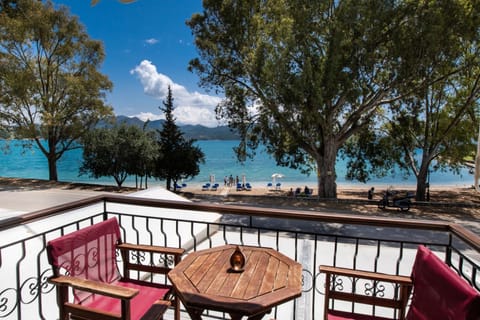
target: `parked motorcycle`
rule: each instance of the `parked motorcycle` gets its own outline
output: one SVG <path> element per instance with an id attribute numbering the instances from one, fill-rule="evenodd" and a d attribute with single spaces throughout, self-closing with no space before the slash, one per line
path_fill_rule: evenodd
<path id="1" fill-rule="evenodd" d="M 411 192 L 407 192 L 406 194 L 402 195 L 395 191 L 387 190 L 384 194 L 382 198 L 378 203 L 378 208 L 383 209 L 387 207 L 394 207 L 398 208 L 402 211 L 409 211 L 411 204 L 411 200 L 415 195 Z"/>

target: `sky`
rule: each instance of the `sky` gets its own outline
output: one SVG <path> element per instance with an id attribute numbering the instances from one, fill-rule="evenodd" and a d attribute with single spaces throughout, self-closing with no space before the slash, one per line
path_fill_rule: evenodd
<path id="1" fill-rule="evenodd" d="M 223 98 L 212 94 L 198 86 L 198 75 L 187 70 L 189 61 L 198 56 L 191 30 L 185 23 L 194 13 L 202 12 L 202 0 L 139 0 L 129 4 L 123 4 L 116 0 L 102 0 L 93 7 L 90 0 L 52 0 L 57 5 L 65 5 L 73 16 L 77 16 L 91 38 L 103 42 L 106 57 L 100 71 L 109 77 L 113 84 L 113 91 L 107 94 L 106 103 L 113 107 L 115 115 L 135 116 L 143 120 L 155 120 L 164 118 L 163 113 L 159 108 L 166 97 L 168 85 L 171 85 L 174 102 L 174 113 L 178 125 L 189 124 L 200 124 L 211 128 L 220 124 L 215 118 L 214 108 Z"/>

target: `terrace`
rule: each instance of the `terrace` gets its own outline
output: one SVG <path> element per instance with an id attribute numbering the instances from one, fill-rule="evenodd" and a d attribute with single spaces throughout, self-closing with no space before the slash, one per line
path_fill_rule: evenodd
<path id="1" fill-rule="evenodd" d="M 418 244 L 425 244 L 431 249 L 476 289 L 480 291 L 480 238 L 468 230 L 456 224 L 430 221 L 375 218 L 304 211 L 177 201 L 115 195 L 102 195 L 3 220 L 0 224 L 2 235 L 0 242 L 0 319 L 58 319 L 54 287 L 46 281 L 51 274 L 45 251 L 46 243 L 51 239 L 113 216 L 118 218 L 125 241 L 136 243 L 181 247 L 190 252 L 226 244 L 237 244 L 270 247 L 303 264 L 302 297 L 273 309 L 269 317 L 280 319 L 322 319 L 325 276 L 319 274 L 319 265 L 330 265 L 409 276 Z M 369 314 L 388 315 L 386 310 L 354 305 Z M 207 319 L 227 319 L 225 314 L 209 312 L 205 315 Z M 173 311 L 169 310 L 165 319 L 172 319 Z M 388 288 L 384 288 L 384 295 L 392 294 Z M 185 312 L 181 318 L 189 319 Z M 353 305 L 345 305 L 348 311 Z"/>

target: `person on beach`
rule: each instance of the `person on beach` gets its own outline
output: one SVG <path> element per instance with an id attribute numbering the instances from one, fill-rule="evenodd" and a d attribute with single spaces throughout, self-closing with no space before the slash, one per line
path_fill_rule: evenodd
<path id="1" fill-rule="evenodd" d="M 304 194 L 308 196 L 310 193 L 310 188 L 309 190 L 308 186 L 305 186 L 304 190 Z"/>
<path id="2" fill-rule="evenodd" d="M 301 193 L 301 188 L 299 187 L 297 187 L 295 191 L 295 196 L 299 196 Z"/>
<path id="3" fill-rule="evenodd" d="M 294 194 L 293 188 L 290 188 L 289 192 L 288 192 L 287 196 L 291 197 L 295 195 Z"/>
<path id="4" fill-rule="evenodd" d="M 374 192 L 374 187 L 371 187 L 371 189 L 369 189 L 368 194 L 368 196 L 367 196 L 369 200 L 372 200 Z"/>

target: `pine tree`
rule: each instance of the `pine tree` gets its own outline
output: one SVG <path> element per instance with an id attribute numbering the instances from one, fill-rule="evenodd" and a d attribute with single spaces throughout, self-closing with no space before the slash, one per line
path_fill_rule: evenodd
<path id="1" fill-rule="evenodd" d="M 159 137 L 158 141 L 159 145 L 160 154 L 156 162 L 155 175 L 156 178 L 166 180 L 166 189 L 171 190 L 173 181 L 173 190 L 176 191 L 177 184 L 178 180 L 194 177 L 200 172 L 199 164 L 204 163 L 204 154 L 199 147 L 193 145 L 196 140 L 192 139 L 188 140 L 184 137 L 183 133 L 175 123 L 176 120 L 173 114 L 174 108 L 171 88 L 169 85 L 166 99 L 163 103 L 163 107 L 158 107 L 165 113 L 165 121 L 162 130 L 157 130 Z"/>

